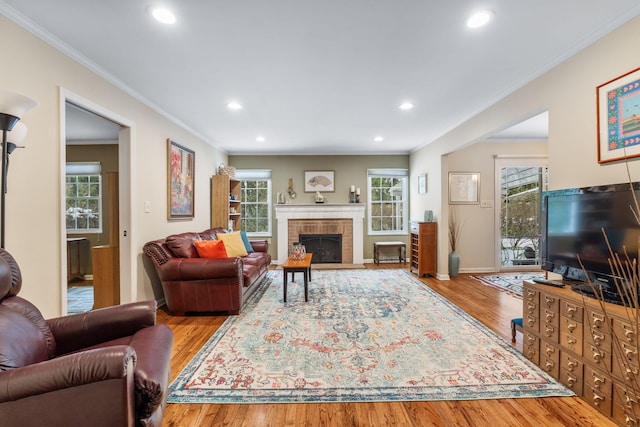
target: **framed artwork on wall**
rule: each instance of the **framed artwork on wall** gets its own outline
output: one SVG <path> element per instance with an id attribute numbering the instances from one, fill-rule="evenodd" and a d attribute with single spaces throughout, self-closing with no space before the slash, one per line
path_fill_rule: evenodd
<path id="1" fill-rule="evenodd" d="M 479 190 L 480 174 L 476 172 L 449 172 L 449 204 L 479 204 Z"/>
<path id="2" fill-rule="evenodd" d="M 170 139 L 167 139 L 168 155 L 168 219 L 182 219 L 194 217 L 194 196 L 195 166 L 195 152 L 185 147 L 178 144 Z"/>
<path id="3" fill-rule="evenodd" d="M 598 86 L 596 90 L 597 102 L 598 163 L 612 162 L 640 156 L 640 67 Z"/>
<path id="4" fill-rule="evenodd" d="M 426 194 L 427 192 L 427 175 L 425 174 L 423 175 L 419 175 L 418 178 L 418 193 L 421 194 Z"/>
<path id="5" fill-rule="evenodd" d="M 304 177 L 305 193 L 316 192 L 335 192 L 335 171 L 304 171 Z"/>

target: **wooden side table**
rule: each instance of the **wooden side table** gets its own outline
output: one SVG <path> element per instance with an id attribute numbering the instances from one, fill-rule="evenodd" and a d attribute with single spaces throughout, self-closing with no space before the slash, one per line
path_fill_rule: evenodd
<path id="1" fill-rule="evenodd" d="M 282 264 L 283 272 L 283 289 L 284 301 L 286 304 L 287 298 L 287 293 L 288 273 L 291 273 L 293 282 L 295 272 L 302 272 L 304 277 L 304 282 L 305 302 L 308 302 L 308 283 L 311 279 L 311 267 L 312 253 L 306 253 L 305 258 L 301 260 L 295 260 L 290 257 Z"/>

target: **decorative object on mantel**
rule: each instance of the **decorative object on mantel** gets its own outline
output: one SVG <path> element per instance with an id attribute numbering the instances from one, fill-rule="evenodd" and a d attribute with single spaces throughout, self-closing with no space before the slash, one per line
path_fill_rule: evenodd
<path id="1" fill-rule="evenodd" d="M 294 190 L 293 178 L 289 178 L 288 183 L 288 192 L 289 196 L 291 199 L 295 199 L 296 198 L 296 194 Z"/>
<path id="2" fill-rule="evenodd" d="M 290 250 L 290 258 L 294 260 L 301 260 L 305 258 L 306 254 L 306 247 L 298 242 L 294 242 Z"/>
<path id="3" fill-rule="evenodd" d="M 452 207 L 449 213 L 449 240 L 451 248 L 448 258 L 448 268 L 450 277 L 454 277 L 458 274 L 460 262 L 460 257 L 456 252 L 458 240 L 459 240 L 463 225 L 464 224 L 458 221 L 456 209 Z"/>
<path id="4" fill-rule="evenodd" d="M 39 104 L 37 102 L 23 95 L 7 91 L 0 91 L 0 128 L 2 131 L 2 159 L 1 163 L 2 167 L 1 173 L 0 204 L 0 247 L 5 249 L 5 194 L 7 191 L 7 179 L 9 156 L 26 135 L 26 126 L 18 123 L 24 113 Z"/>
<path id="5" fill-rule="evenodd" d="M 235 167 L 230 166 L 226 166 L 224 163 L 220 163 L 218 167 L 218 174 L 221 175 L 227 175 L 234 179 L 236 171 Z"/>
<path id="6" fill-rule="evenodd" d="M 284 194 L 282 192 L 278 192 L 277 195 L 277 204 L 283 204 L 285 203 Z"/>
<path id="7" fill-rule="evenodd" d="M 352 203 L 360 203 L 360 188 L 356 188 L 353 184 L 350 187 L 350 193 L 349 202 Z"/>
<path id="8" fill-rule="evenodd" d="M 315 203 L 320 204 L 324 203 L 325 200 L 323 195 L 318 191 L 317 191 L 314 198 L 315 199 Z"/>

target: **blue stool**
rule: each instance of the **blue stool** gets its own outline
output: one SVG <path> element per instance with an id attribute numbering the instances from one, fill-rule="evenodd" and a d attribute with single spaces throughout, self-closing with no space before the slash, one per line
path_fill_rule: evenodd
<path id="1" fill-rule="evenodd" d="M 516 341 L 516 331 L 520 331 L 522 334 L 523 324 L 523 318 L 515 318 L 511 320 L 512 340 L 514 344 Z"/>

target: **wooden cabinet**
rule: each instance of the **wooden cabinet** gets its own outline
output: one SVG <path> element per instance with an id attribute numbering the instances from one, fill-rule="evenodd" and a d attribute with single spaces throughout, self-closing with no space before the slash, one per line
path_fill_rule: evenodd
<path id="1" fill-rule="evenodd" d="M 428 274 L 435 277 L 437 270 L 437 222 L 410 222 L 411 234 L 411 271 L 421 277 Z"/>
<path id="2" fill-rule="evenodd" d="M 628 315 L 627 310 L 634 311 L 617 305 L 606 303 L 601 304 L 595 299 L 584 297 L 568 288 L 555 288 L 524 281 L 523 298 L 523 355 L 574 392 L 604 415 L 620 425 L 638 425 L 640 410 L 637 402 L 638 382 L 637 373 L 640 367 L 636 336 L 637 332 Z M 627 362 L 619 362 L 622 356 Z"/>
<path id="3" fill-rule="evenodd" d="M 211 179 L 211 227 L 228 229 L 231 228 L 235 231 L 241 230 L 241 181 L 226 175 L 214 175 Z"/>

